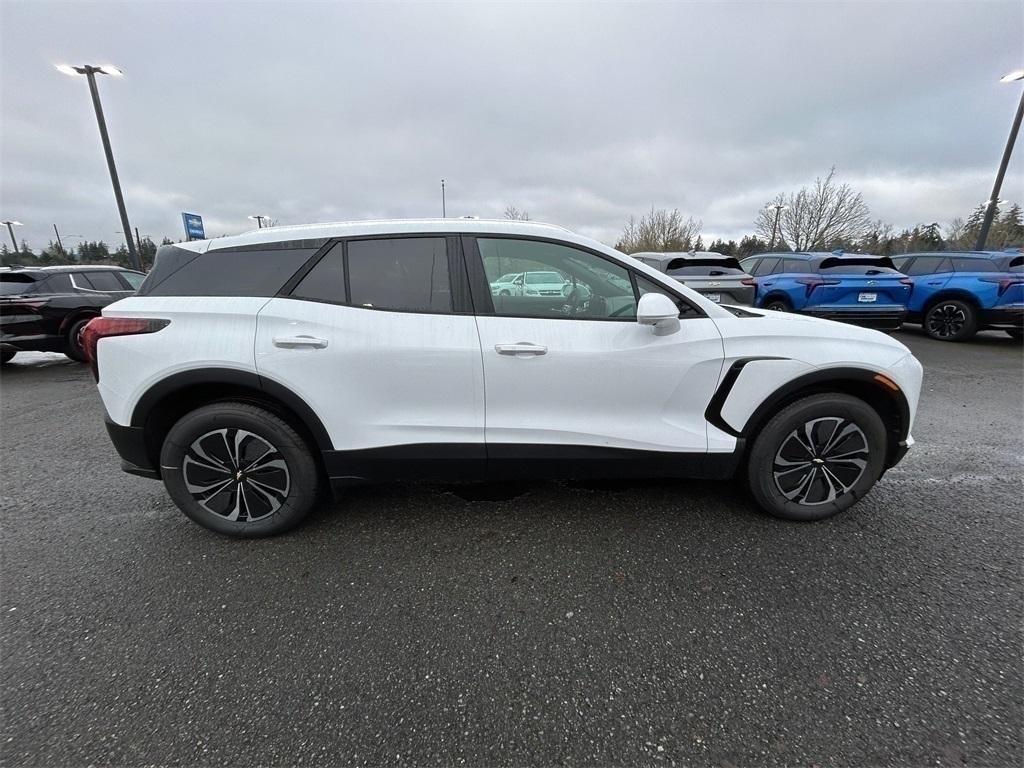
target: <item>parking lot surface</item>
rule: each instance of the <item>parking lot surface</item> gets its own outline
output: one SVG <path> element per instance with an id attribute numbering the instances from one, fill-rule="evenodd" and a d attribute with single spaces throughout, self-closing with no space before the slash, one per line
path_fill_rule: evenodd
<path id="1" fill-rule="evenodd" d="M 172 505 L 159 483 L 122 474 L 103 427 L 101 404 L 87 369 L 54 355 L 20 355 L 0 377 L 2 732 L 0 758 L 4 765 L 268 764 L 621 765 L 1022 765 L 1024 722 L 1022 648 L 1024 406 L 1022 345 L 994 332 L 959 345 L 937 343 L 912 330 L 899 333 L 926 367 L 913 451 L 855 508 L 823 524 L 792 524 L 763 516 L 737 486 L 696 482 L 558 483 L 488 486 L 391 485 L 356 489 L 288 536 L 258 541 L 230 541 L 193 525 Z"/>

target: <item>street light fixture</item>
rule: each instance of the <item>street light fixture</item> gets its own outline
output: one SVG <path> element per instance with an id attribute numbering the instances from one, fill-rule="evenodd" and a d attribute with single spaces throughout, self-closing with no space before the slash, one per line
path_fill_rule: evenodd
<path id="1" fill-rule="evenodd" d="M 271 217 L 264 215 L 251 215 L 247 217 L 251 220 L 255 220 L 258 224 L 258 228 L 263 229 L 263 221 L 269 221 Z"/>
<path id="2" fill-rule="evenodd" d="M 22 226 L 21 222 L 9 220 L 4 221 L 0 222 L 1 223 L 7 226 L 11 239 L 14 248 L 14 252 L 18 254 L 19 250 L 13 230 L 13 226 Z"/>
<path id="3" fill-rule="evenodd" d="M 778 225 L 782 211 L 788 209 L 789 206 L 782 204 L 775 204 L 769 207 L 774 208 L 775 212 L 771 237 L 771 240 L 769 244 L 769 251 L 773 250 L 777 231 Z"/>
<path id="4" fill-rule="evenodd" d="M 976 244 L 976 250 L 984 250 L 988 234 L 994 217 L 1001 188 L 1010 157 L 1024 114 L 1024 88 L 1022 88 L 1021 98 L 1011 128 L 996 177 L 994 185 L 987 204 L 985 214 Z M 1000 79 L 1000 83 L 1010 83 L 1024 80 L 1024 70 L 1016 70 L 1007 74 Z"/>
<path id="5" fill-rule="evenodd" d="M 95 74 L 102 74 L 117 77 L 124 75 L 120 69 L 110 64 L 97 66 L 91 65 L 76 66 L 65 64 L 56 65 L 56 69 L 64 74 L 75 76 L 83 75 L 87 78 L 99 129 L 117 204 L 130 259 L 133 266 L 141 270 L 141 261 L 130 234 L 131 230 L 113 157 L 96 81 Z"/>

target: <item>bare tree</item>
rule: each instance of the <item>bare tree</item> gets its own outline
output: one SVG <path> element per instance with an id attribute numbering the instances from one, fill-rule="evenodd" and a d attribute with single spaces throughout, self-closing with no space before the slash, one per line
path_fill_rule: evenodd
<path id="1" fill-rule="evenodd" d="M 779 218 L 776 242 L 782 241 L 795 251 L 833 248 L 846 246 L 865 236 L 871 228 L 870 212 L 860 193 L 845 183 L 839 184 L 835 179 L 834 166 L 824 178 L 818 177 L 811 188 L 803 187 L 798 192 L 777 196 L 760 211 L 755 221 L 756 232 L 765 239 L 770 239 L 773 229 L 777 205 L 785 205 Z"/>
<path id="2" fill-rule="evenodd" d="M 663 252 L 686 251 L 692 249 L 699 238 L 702 227 L 702 222 L 689 217 L 684 220 L 679 210 L 656 209 L 652 207 L 651 211 L 641 217 L 638 222 L 632 215 L 626 222 L 623 233 L 616 245 L 617 249 L 627 253 L 635 253 L 645 251 Z"/>
<path id="3" fill-rule="evenodd" d="M 530 220 L 529 214 L 527 211 L 518 209 L 515 205 L 508 205 L 504 211 L 504 218 L 510 220 L 517 220 L 526 221 Z"/>
<path id="4" fill-rule="evenodd" d="M 961 217 L 956 217 L 949 222 L 945 228 L 945 239 L 947 243 L 957 247 L 962 247 L 967 246 L 968 227 L 966 221 Z"/>

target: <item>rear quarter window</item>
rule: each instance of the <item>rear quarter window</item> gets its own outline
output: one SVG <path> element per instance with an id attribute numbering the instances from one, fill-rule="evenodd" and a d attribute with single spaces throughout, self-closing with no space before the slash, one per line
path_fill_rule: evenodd
<path id="1" fill-rule="evenodd" d="M 996 272 L 1000 271 L 999 267 L 991 260 L 983 258 L 975 258 L 951 257 L 953 270 L 957 272 Z"/>
<path id="2" fill-rule="evenodd" d="M 158 274 L 159 262 L 138 294 L 154 296 L 239 296 L 270 297 L 275 295 L 293 275 L 318 249 L 314 248 L 262 249 L 209 251 L 186 261 L 168 274 Z"/>

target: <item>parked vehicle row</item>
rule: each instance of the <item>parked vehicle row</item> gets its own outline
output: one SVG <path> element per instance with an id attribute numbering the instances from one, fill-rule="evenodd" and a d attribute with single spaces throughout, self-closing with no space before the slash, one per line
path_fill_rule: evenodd
<path id="1" fill-rule="evenodd" d="M 445 219 L 278 227 L 231 237 L 163 246 L 139 294 L 107 307 L 85 330 L 84 340 L 108 419 L 107 430 L 128 472 L 162 479 L 172 499 L 193 521 L 224 534 L 259 537 L 287 530 L 309 513 L 321 487 L 395 479 L 543 478 L 595 476 L 743 478 L 762 509 L 781 517 L 805 521 L 827 517 L 850 507 L 907 452 L 922 379 L 922 367 L 903 344 L 877 331 L 805 317 L 719 305 L 663 273 L 600 243 L 553 226 L 528 222 Z"/>
<path id="2" fill-rule="evenodd" d="M 50 351 L 63 352 L 73 359 L 83 362 L 84 356 L 80 341 L 80 332 L 90 320 L 99 315 L 103 307 L 132 294 L 144 282 L 145 274 L 112 266 L 81 266 L 6 269 L 0 272 L 0 362 L 7 363 L 20 351 Z"/>
<path id="3" fill-rule="evenodd" d="M 906 254 L 891 258 L 878 255 L 806 252 L 760 253 L 740 261 L 710 252 L 670 253 L 638 253 L 633 256 L 718 303 L 805 314 L 887 330 L 898 329 L 903 322 L 919 323 L 930 337 L 945 341 L 964 341 L 980 330 L 1001 329 L 1019 340 L 1024 329 L 1024 260 L 1018 248 L 1008 252 L 951 252 Z"/>

